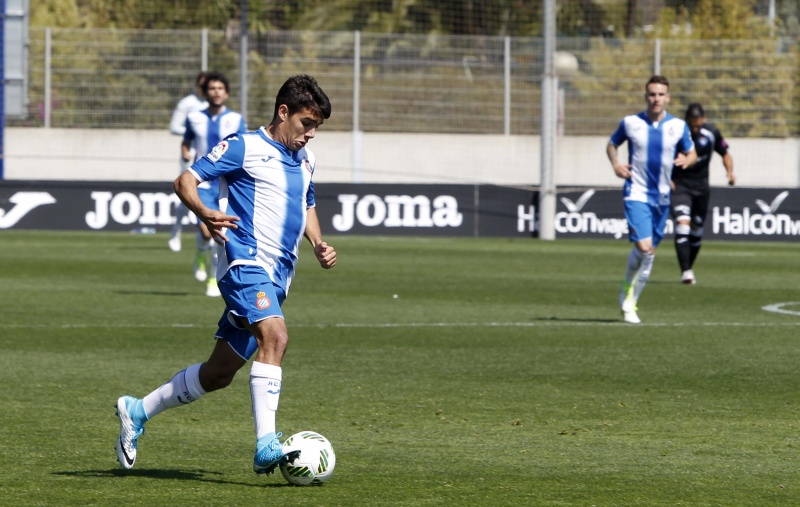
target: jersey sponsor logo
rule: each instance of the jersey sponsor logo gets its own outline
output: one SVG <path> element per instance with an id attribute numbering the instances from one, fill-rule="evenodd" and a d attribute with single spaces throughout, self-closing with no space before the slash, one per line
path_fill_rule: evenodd
<path id="1" fill-rule="evenodd" d="M 312 170 L 308 159 L 304 159 L 303 164 L 304 167 L 308 172 L 313 174 L 313 172 Z"/>
<path id="2" fill-rule="evenodd" d="M 270 155 L 265 158 L 261 158 L 262 162 L 267 163 L 271 160 L 275 158 L 275 157 Z"/>
<path id="3" fill-rule="evenodd" d="M 50 204 L 56 203 L 56 199 L 47 192 L 17 192 L 9 198 L 7 201 L 15 206 L 7 210 L 0 208 L 0 229 L 6 229 L 15 225 L 32 210 L 40 206 Z"/>
<path id="4" fill-rule="evenodd" d="M 411 196 L 407 195 L 387 195 L 382 197 L 372 194 L 361 197 L 355 194 L 340 194 L 337 201 L 342 205 L 341 212 L 333 217 L 333 227 L 338 231 L 343 232 L 351 230 L 356 223 L 366 227 L 407 228 L 460 227 L 463 221 L 463 215 L 459 212 L 457 198 L 449 195 L 441 195 L 431 199 L 424 195 Z"/>
<path id="5" fill-rule="evenodd" d="M 215 163 L 218 162 L 227 150 L 229 145 L 227 141 L 222 141 L 216 145 L 208 155 L 208 159 Z"/>
<path id="6" fill-rule="evenodd" d="M 271 306 L 271 302 L 263 291 L 258 293 L 257 292 L 256 301 L 256 307 L 261 310 L 266 310 Z"/>
<path id="7" fill-rule="evenodd" d="M 715 206 L 712 213 L 712 224 L 714 234 L 738 235 L 791 236 L 800 236 L 800 220 L 793 220 L 792 215 L 778 213 L 779 208 L 789 195 L 789 191 L 782 191 L 769 204 L 760 198 L 753 201 L 762 213 L 754 212 L 748 207 L 742 208 L 741 213 L 734 212 L 728 205 L 723 208 Z"/>

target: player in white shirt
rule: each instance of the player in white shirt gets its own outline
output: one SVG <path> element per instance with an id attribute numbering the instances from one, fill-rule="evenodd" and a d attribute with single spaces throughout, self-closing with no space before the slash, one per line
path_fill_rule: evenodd
<path id="1" fill-rule="evenodd" d="M 684 169 L 694 164 L 697 158 L 689 129 L 684 120 L 675 117 L 666 112 L 666 107 L 669 102 L 669 81 L 664 76 L 653 76 L 647 83 L 645 97 L 648 109 L 638 114 L 624 117 L 607 145 L 607 155 L 618 177 L 625 179 L 623 190 L 624 207 L 629 230 L 629 240 L 635 244 L 629 256 L 619 298 L 624 321 L 630 323 L 639 323 L 637 302 L 651 274 L 656 248 L 663 237 L 670 204 L 671 178 L 673 167 Z M 629 162 L 625 163 L 618 160 L 618 146 L 628 141 Z"/>
<path id="2" fill-rule="evenodd" d="M 206 72 L 202 71 L 196 76 L 194 93 L 188 95 L 182 98 L 177 104 L 173 112 L 169 126 L 170 132 L 174 135 L 184 136 L 186 129 L 186 121 L 189 113 L 206 108 L 208 104 L 203 97 L 203 87 L 206 76 Z M 176 208 L 176 217 L 168 243 L 169 248 L 175 252 L 181 251 L 182 245 L 181 241 L 182 221 L 188 211 L 181 203 Z M 179 162 L 180 169 L 179 174 L 188 168 L 190 162 L 184 158 L 182 153 Z"/>
<path id="3" fill-rule="evenodd" d="M 312 179 L 315 169 L 315 158 L 307 146 L 331 111 L 330 102 L 315 80 L 308 75 L 290 77 L 277 93 L 274 116 L 270 124 L 255 132 L 230 136 L 178 178 L 173 187 L 183 203 L 204 223 L 225 250 L 220 262 L 219 284 L 226 307 L 220 320 L 214 348 L 207 362 L 187 367 L 162 386 L 141 399 L 123 395 L 116 404 L 121 425 L 116 454 L 123 468 L 132 469 L 136 458 L 138 437 L 143 433 L 145 422 L 165 410 L 193 402 L 209 392 L 227 387 L 241 368 L 255 354 L 250 373 L 251 400 L 256 432 L 256 449 L 252 468 L 258 474 L 271 474 L 277 465 L 294 458 L 284 454 L 275 423 L 282 378 L 281 364 L 288 342 L 288 332 L 281 308 L 293 277 L 300 244 L 304 236 L 308 239 L 321 266 L 327 270 L 336 264 L 336 251 L 323 240 L 316 212 Z M 205 205 L 197 192 L 201 182 L 220 177 L 222 209 L 218 210 Z"/>
<path id="4" fill-rule="evenodd" d="M 184 160 L 198 161 L 228 135 L 246 132 L 245 120 L 241 114 L 230 110 L 224 105 L 229 96 L 229 87 L 227 79 L 220 73 L 212 72 L 207 74 L 203 88 L 203 92 L 208 102 L 208 108 L 191 112 L 187 115 L 186 129 L 181 147 Z M 217 249 L 207 226 L 200 221 L 198 223 L 197 248 L 194 263 L 195 278 L 201 282 L 207 282 L 206 295 L 216 297 L 220 295 L 216 280 Z M 199 188 L 200 195 L 206 206 L 218 209 L 219 197 L 219 187 L 216 177 L 202 183 Z"/>

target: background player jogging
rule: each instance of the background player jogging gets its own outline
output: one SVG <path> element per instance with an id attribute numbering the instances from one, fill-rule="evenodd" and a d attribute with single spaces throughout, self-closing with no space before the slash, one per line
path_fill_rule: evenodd
<path id="1" fill-rule="evenodd" d="M 645 88 L 646 110 L 638 114 L 624 117 L 607 145 L 607 155 L 617 176 L 624 179 L 623 198 L 626 219 L 628 223 L 630 241 L 634 244 L 629 256 L 619 296 L 619 301 L 624 321 L 633 324 L 640 323 L 637 306 L 638 300 L 650 276 L 655 256 L 655 250 L 663 237 L 670 201 L 671 177 L 674 167 L 682 170 L 694 163 L 697 157 L 687 124 L 683 120 L 666 113 L 666 107 L 669 102 L 669 80 L 663 76 L 653 76 L 648 81 Z M 629 163 L 623 163 L 618 160 L 618 146 L 628 141 Z"/>
<path id="2" fill-rule="evenodd" d="M 689 127 L 697 154 L 697 162 L 685 170 L 675 170 L 672 175 L 673 187 L 671 203 L 671 213 L 676 224 L 674 240 L 678 260 L 682 275 L 682 284 L 696 284 L 696 279 L 693 266 L 701 247 L 704 225 L 709 205 L 710 194 L 709 175 L 709 166 L 712 156 L 715 151 L 720 155 L 727 174 L 728 184 L 734 186 L 736 181 L 733 169 L 733 160 L 728 150 L 728 144 L 717 127 L 705 121 L 705 111 L 700 103 L 692 103 L 686 109 L 685 120 Z"/>

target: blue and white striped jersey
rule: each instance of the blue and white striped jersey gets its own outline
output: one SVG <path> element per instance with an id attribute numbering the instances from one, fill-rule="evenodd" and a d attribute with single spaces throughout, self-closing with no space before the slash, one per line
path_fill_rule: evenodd
<path id="1" fill-rule="evenodd" d="M 246 132 L 246 126 L 243 116 L 239 113 L 225 108 L 215 116 L 210 116 L 208 108 L 187 113 L 186 130 L 184 134 L 184 140 L 192 142 L 196 152 L 195 161 L 199 159 L 206 154 L 215 146 L 226 137 L 232 134 Z"/>
<path id="2" fill-rule="evenodd" d="M 610 139 L 612 145 L 619 146 L 628 140 L 629 161 L 631 176 L 625 183 L 623 189 L 624 199 L 645 202 L 654 205 L 668 205 L 670 197 L 670 182 L 675 158 L 679 152 L 684 153 L 691 151 L 694 147 L 689 128 L 685 121 L 668 114 L 661 121 L 651 122 L 646 113 L 641 113 L 624 117 Z"/>
<path id="3" fill-rule="evenodd" d="M 230 267 L 237 265 L 258 265 L 265 269 L 273 282 L 287 293 L 293 277 L 299 249 L 305 230 L 308 208 L 315 207 L 314 188 L 312 178 L 315 166 L 315 156 L 306 147 L 294 152 L 269 137 L 263 126 L 258 131 L 232 136 L 221 142 L 189 169 L 200 182 L 219 177 L 220 187 L 220 210 L 240 218 L 237 229 L 228 229 L 225 234 L 229 241 L 225 243 L 224 252 L 220 251 L 220 263 L 216 274 L 220 279 Z"/>

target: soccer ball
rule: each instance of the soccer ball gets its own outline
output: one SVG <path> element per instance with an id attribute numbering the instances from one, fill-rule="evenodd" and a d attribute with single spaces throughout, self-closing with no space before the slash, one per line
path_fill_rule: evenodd
<path id="1" fill-rule="evenodd" d="M 296 451 L 300 453 L 298 457 L 289 463 L 280 466 L 281 473 L 290 484 L 299 486 L 303 485 L 320 484 L 328 480 L 332 476 L 335 466 L 336 458 L 331 444 L 324 436 L 312 431 L 301 431 L 287 438 L 283 444 L 283 454 Z"/>

